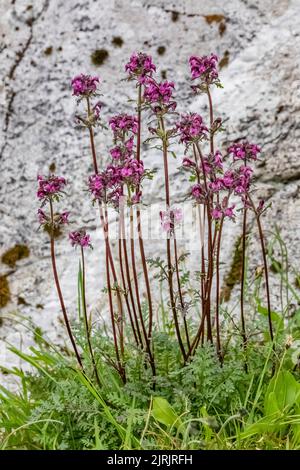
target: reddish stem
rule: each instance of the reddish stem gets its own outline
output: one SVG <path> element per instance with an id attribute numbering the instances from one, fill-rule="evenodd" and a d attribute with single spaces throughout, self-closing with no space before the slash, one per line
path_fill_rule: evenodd
<path id="1" fill-rule="evenodd" d="M 81 251 L 82 271 L 82 298 L 83 304 L 84 320 L 86 332 L 86 336 L 88 345 L 89 352 L 91 359 L 94 371 L 98 385 L 101 387 L 101 383 L 97 368 L 97 367 L 94 354 L 91 343 L 90 335 L 90 331 L 88 321 L 87 309 L 86 300 L 86 285 L 85 264 L 85 260 L 83 247 L 81 247 Z"/>
<path id="2" fill-rule="evenodd" d="M 247 339 L 245 322 L 244 309 L 244 300 L 245 278 L 245 270 L 246 248 L 246 241 L 247 219 L 247 208 L 245 204 L 244 208 L 243 219 L 242 245 L 242 262 L 241 285 L 240 305 L 241 311 L 241 319 L 242 331 L 243 347 L 246 354 L 247 347 Z M 245 371 L 248 372 L 248 365 L 245 359 Z M 246 200 L 247 202 L 247 195 Z"/>
<path id="3" fill-rule="evenodd" d="M 83 370 L 83 366 L 81 358 L 77 348 L 70 324 L 65 305 L 60 285 L 56 264 L 55 250 L 54 225 L 54 221 L 53 204 L 51 199 L 49 199 L 50 209 L 51 222 L 50 241 L 51 253 L 51 257 L 53 272 L 56 288 L 58 295 L 62 311 L 65 324 L 68 334 L 70 340 L 78 363 L 81 369 Z"/>
<path id="4" fill-rule="evenodd" d="M 174 298 L 173 283 L 173 276 L 171 256 L 171 248 L 169 234 L 167 240 L 167 253 L 168 275 L 168 281 L 170 300 L 175 326 L 176 333 L 179 345 L 184 361 L 186 363 L 186 354 L 184 346 L 181 335 L 178 319 Z M 170 198 L 169 183 L 167 146 L 166 137 L 164 136 L 162 140 L 163 146 L 164 173 L 165 179 L 165 191 L 166 207 L 168 211 L 170 208 Z M 161 116 L 160 121 L 161 130 L 165 133 L 164 120 Z"/>
<path id="5" fill-rule="evenodd" d="M 221 361 L 222 363 L 223 361 L 220 334 L 219 309 L 220 293 L 220 252 L 222 232 L 223 227 L 224 217 L 222 217 L 219 228 L 218 239 L 217 244 L 216 267 L 216 325 L 217 347 L 217 353 Z"/>

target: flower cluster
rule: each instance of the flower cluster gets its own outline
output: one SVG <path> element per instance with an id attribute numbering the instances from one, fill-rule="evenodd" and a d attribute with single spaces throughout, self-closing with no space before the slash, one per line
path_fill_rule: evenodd
<path id="1" fill-rule="evenodd" d="M 53 221 L 54 225 L 57 226 L 70 223 L 69 222 L 69 216 L 70 212 L 66 211 L 63 212 L 54 214 Z M 51 223 L 51 219 L 40 207 L 38 210 L 38 218 L 40 225 L 50 225 Z"/>
<path id="2" fill-rule="evenodd" d="M 221 204 L 217 203 L 213 209 L 211 213 L 213 219 L 215 220 L 219 220 L 226 217 L 230 218 L 230 219 L 234 220 L 235 216 L 234 212 L 235 204 L 231 205 L 233 206 L 228 206 L 228 201 L 229 201 L 228 197 L 224 197 Z"/>
<path id="3" fill-rule="evenodd" d="M 100 81 L 99 77 L 95 76 L 93 77 L 89 75 L 82 74 L 77 76 L 76 76 L 72 79 L 71 84 L 73 92 L 73 95 L 81 97 L 88 97 L 92 95 L 96 94 L 97 88 L 97 86 Z"/>
<path id="4" fill-rule="evenodd" d="M 207 85 L 214 83 L 218 78 L 218 72 L 217 68 L 218 58 L 214 53 L 209 56 L 201 56 L 203 57 L 191 56 L 189 62 L 191 70 L 192 78 L 193 80 L 199 78 L 200 78 L 201 82 Z"/>
<path id="5" fill-rule="evenodd" d="M 115 138 L 120 138 L 122 139 L 124 135 L 129 133 L 132 132 L 133 134 L 137 134 L 138 130 L 138 121 L 136 116 L 132 116 L 127 114 L 120 114 L 113 117 L 109 120 L 109 124 L 114 134 Z"/>
<path id="6" fill-rule="evenodd" d="M 170 234 L 173 234 L 175 229 L 175 225 L 181 222 L 182 220 L 182 213 L 181 209 L 176 208 L 174 209 L 169 209 L 165 211 L 160 211 L 160 217 L 162 229 Z"/>
<path id="7" fill-rule="evenodd" d="M 69 240 L 70 238 L 71 245 L 76 247 L 79 246 L 83 248 L 88 247 L 92 247 L 90 235 L 86 233 L 85 229 L 80 229 L 82 230 L 74 231 L 69 233 Z"/>
<path id="8" fill-rule="evenodd" d="M 38 175 L 38 188 L 37 195 L 38 199 L 43 200 L 41 201 L 54 197 L 58 198 L 67 184 L 65 178 L 52 175 L 46 179 L 44 176 Z"/>
<path id="9" fill-rule="evenodd" d="M 121 160 L 123 161 L 133 155 L 134 140 L 133 136 L 128 139 L 128 140 L 123 142 L 123 143 L 116 146 L 112 149 L 110 151 L 111 157 L 112 155 L 113 160 Z"/>
<path id="10" fill-rule="evenodd" d="M 156 103 L 162 104 L 167 104 L 171 101 L 173 91 L 175 87 L 174 83 L 166 81 L 164 82 L 158 83 L 154 80 L 148 80 L 145 87 L 144 95 L 144 99 L 151 104 Z"/>
<path id="11" fill-rule="evenodd" d="M 131 55 L 129 62 L 125 66 L 125 71 L 128 72 L 131 78 L 136 78 L 140 84 L 144 84 L 148 77 L 152 77 L 152 73 L 156 71 L 156 67 L 152 61 L 152 57 L 145 54 L 146 53 L 138 52 L 140 53 L 135 53 Z"/>
<path id="12" fill-rule="evenodd" d="M 246 141 L 247 142 L 236 143 L 232 144 L 228 149 L 228 153 L 233 155 L 233 159 L 236 160 L 242 160 L 245 162 L 248 160 L 257 160 L 257 155 L 261 152 L 261 148 L 256 144 L 250 144 L 250 143 Z"/>
<path id="13" fill-rule="evenodd" d="M 219 149 L 214 153 L 206 156 L 201 154 L 197 156 L 196 149 L 193 159 L 187 156 L 183 157 L 182 166 L 183 169 L 192 173 L 191 180 L 198 180 L 198 183 L 193 185 L 188 194 L 199 204 L 210 204 L 212 218 L 216 220 L 226 217 L 234 219 L 234 209 L 235 205 L 229 205 L 229 200 L 232 194 L 241 198 L 244 208 L 247 203 L 247 195 L 250 190 L 252 181 L 253 170 L 250 166 L 246 164 L 246 160 L 256 160 L 261 148 L 257 144 L 244 143 L 231 145 L 228 149 L 228 154 L 233 156 L 232 160 L 227 161 L 226 169 L 224 159 Z M 184 142 L 188 149 L 189 139 L 182 138 L 180 142 Z M 259 206 L 256 211 L 260 212 L 263 210 L 263 206 Z M 240 161 L 241 165 L 236 165 L 236 161 Z"/>
<path id="14" fill-rule="evenodd" d="M 208 128 L 204 125 L 202 117 L 196 113 L 191 113 L 182 115 L 180 121 L 176 125 L 177 129 L 180 134 L 180 143 L 189 143 L 194 142 L 206 137 L 208 130 Z"/>
<path id="15" fill-rule="evenodd" d="M 204 203 L 205 199 L 206 192 L 204 187 L 202 184 L 198 183 L 198 184 L 193 185 L 190 192 L 194 200 L 199 203 Z"/>
<path id="16" fill-rule="evenodd" d="M 93 196 L 94 200 L 98 200 L 113 203 L 115 206 L 119 201 L 120 197 L 123 196 L 123 188 L 124 184 L 129 185 L 131 189 L 139 186 L 143 177 L 145 172 L 143 162 L 139 161 L 134 158 L 130 158 L 118 165 L 108 165 L 106 169 L 100 173 L 90 176 L 88 184 L 89 190 Z M 132 203 L 135 203 L 139 202 L 140 197 L 133 197 Z"/>

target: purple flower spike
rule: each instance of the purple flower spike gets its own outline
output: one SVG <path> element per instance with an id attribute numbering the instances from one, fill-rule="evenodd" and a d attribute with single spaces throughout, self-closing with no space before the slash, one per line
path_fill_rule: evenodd
<path id="1" fill-rule="evenodd" d="M 165 82 L 157 83 L 156 81 L 149 79 L 146 83 L 144 94 L 144 98 L 146 102 L 153 104 L 169 104 L 172 97 L 172 94 L 175 87 L 175 83 L 166 81 Z"/>
<path id="2" fill-rule="evenodd" d="M 59 196 L 59 195 L 63 190 L 67 183 L 66 182 L 65 178 L 56 176 L 53 175 L 48 178 L 42 177 L 44 176 L 39 175 L 38 178 L 38 188 L 37 195 L 38 199 L 42 200 L 53 197 L 54 196 Z"/>
<path id="3" fill-rule="evenodd" d="M 151 77 L 152 73 L 156 71 L 156 67 L 152 61 L 152 57 L 145 54 L 141 52 L 137 53 L 133 53 L 130 58 L 129 62 L 125 66 L 125 71 L 128 72 L 130 77 L 133 78 L 135 77 L 138 81 L 138 82 L 142 84 L 146 81 L 147 77 Z"/>
<path id="4" fill-rule="evenodd" d="M 84 96 L 88 97 L 96 93 L 97 89 L 97 85 L 100 81 L 99 77 L 81 74 L 81 75 L 76 76 L 72 79 L 71 84 L 73 92 L 73 95 L 82 97 Z"/>
<path id="5" fill-rule="evenodd" d="M 191 68 L 192 80 L 200 78 L 202 82 L 206 83 L 208 85 L 212 83 L 218 79 L 218 72 L 217 68 L 218 58 L 214 53 L 209 56 L 201 56 L 203 57 L 191 56 L 189 62 Z"/>
<path id="6" fill-rule="evenodd" d="M 206 137 L 207 131 L 208 133 L 208 128 L 203 124 L 203 120 L 201 116 L 196 113 L 189 113 L 182 116 L 180 120 L 176 125 L 177 129 L 180 133 L 180 142 L 188 143 L 199 140 L 202 138 Z"/>
<path id="7" fill-rule="evenodd" d="M 83 248 L 87 247 L 91 247 L 90 235 L 86 233 L 86 232 L 83 228 L 82 230 L 71 232 L 70 231 L 69 238 L 72 246 L 79 246 Z"/>
<path id="8" fill-rule="evenodd" d="M 138 128 L 138 122 L 137 117 L 126 114 L 120 114 L 113 117 L 109 120 L 109 124 L 115 135 L 116 136 L 120 135 L 120 134 L 132 132 L 133 134 L 137 134 Z"/>
<path id="9" fill-rule="evenodd" d="M 245 160 L 243 161 L 252 160 L 257 160 L 258 156 L 258 155 L 261 151 L 261 148 L 256 144 L 250 144 L 249 142 L 245 141 L 246 142 L 236 143 L 232 144 L 228 149 L 228 153 L 233 155 L 233 157 L 234 161 L 239 160 Z"/>

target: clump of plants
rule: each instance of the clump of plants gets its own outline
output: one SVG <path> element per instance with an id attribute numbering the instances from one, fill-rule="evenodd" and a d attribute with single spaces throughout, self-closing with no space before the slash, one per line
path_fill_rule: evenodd
<path id="1" fill-rule="evenodd" d="M 21 418 L 32 422 L 18 442 L 17 423 L 10 427 L 4 417 L 6 445 L 31 447 L 80 448 L 244 448 L 254 435 L 274 425 L 274 438 L 281 449 L 283 435 L 292 435 L 293 446 L 299 445 L 298 418 L 282 425 L 283 413 L 298 413 L 300 402 L 299 384 L 289 368 L 297 369 L 297 360 L 289 358 L 284 339 L 286 325 L 271 309 L 267 252 L 261 218 L 267 209 L 264 201 L 255 198 L 254 167 L 262 148 L 245 140 L 229 143 L 225 152 L 219 148 L 219 134 L 223 131 L 222 119 L 216 115 L 211 92 L 214 86 L 221 88 L 217 55 L 189 58 L 193 93 L 206 95 L 208 105 L 208 116 L 178 110 L 174 83 L 155 79 L 156 68 L 151 57 L 143 53 L 134 53 L 125 67 L 128 82 L 135 91 L 133 114 L 123 113 L 111 117 L 108 122 L 113 137 L 107 164 L 100 166 L 94 136 L 95 131 L 105 128 L 99 97 L 100 78 L 82 74 L 73 78 L 71 86 L 79 108 L 75 119 L 86 131 L 90 146 L 93 173 L 86 176 L 86 187 L 99 217 L 104 239 L 101 247 L 94 246 L 95 260 L 99 248 L 105 251 L 105 287 L 110 324 L 108 333 L 93 327 L 86 297 L 86 250 L 92 248 L 91 236 L 80 226 L 69 233 L 70 243 L 78 250 L 80 259 L 79 284 L 79 323 L 72 323 L 65 302 L 57 267 L 55 235 L 62 225 L 68 225 L 70 212 L 59 208 L 66 195 L 67 179 L 53 174 L 38 176 L 39 224 L 49 232 L 53 276 L 72 353 L 67 357 L 56 351 L 40 336 L 39 351 L 33 347 L 31 356 L 13 350 L 39 369 L 40 375 L 29 377 L 19 373 L 31 391 L 32 403 Z M 147 190 L 147 180 L 155 178 L 153 168 L 144 168 L 141 139 L 147 129 L 146 143 L 160 153 L 164 179 L 164 207 L 159 213 L 162 234 L 165 238 L 165 256 L 148 259 L 152 241 L 144 239 L 141 213 Z M 180 145 L 184 155 L 180 168 L 186 182 L 186 197 L 196 208 L 199 246 L 197 263 L 200 269 L 194 279 L 185 268 L 189 254 L 179 252 L 177 235 L 180 224 L 184 223 L 182 211 L 171 197 L 172 177 L 169 170 L 169 160 L 175 145 Z M 235 222 L 240 216 L 243 228 L 239 249 L 240 317 L 233 317 L 222 305 L 220 266 L 222 262 L 224 224 Z M 247 251 L 247 221 L 250 216 L 255 220 L 260 242 L 259 249 L 262 260 L 266 303 L 257 295 L 254 309 L 262 315 L 247 322 L 244 306 L 248 287 L 246 281 Z M 117 250 L 112 249 L 109 213 L 116 211 L 119 231 Z M 292 398 L 288 403 L 282 397 L 279 384 L 292 388 Z M 41 423 L 49 419 L 44 441 L 41 445 Z M 23 395 L 15 406 L 23 406 L 27 398 Z M 162 292 L 161 299 L 157 300 L 157 292 Z M 4 390 L 2 400 L 8 400 Z M 274 410 L 274 422 L 269 421 Z M 47 397 L 44 390 L 51 390 Z"/>

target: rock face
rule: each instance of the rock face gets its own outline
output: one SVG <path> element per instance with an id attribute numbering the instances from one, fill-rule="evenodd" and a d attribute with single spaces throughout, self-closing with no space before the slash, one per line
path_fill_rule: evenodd
<path id="1" fill-rule="evenodd" d="M 21 342 L 23 327 L 10 325 L 5 315 L 13 310 L 31 318 L 54 338 L 64 335 L 50 268 L 48 235 L 37 229 L 36 212 L 38 205 L 35 197 L 37 173 L 48 173 L 50 167 L 71 180 L 65 207 L 71 209 L 74 225 L 85 225 L 91 233 L 95 248 L 101 244 L 96 211 L 84 190 L 86 178 L 92 171 L 87 134 L 76 129 L 74 123 L 75 101 L 70 92 L 70 77 L 82 72 L 100 75 L 104 119 L 118 112 L 130 111 L 129 98 L 135 98 L 136 92 L 132 84 L 124 81 L 124 65 L 133 51 L 142 50 L 152 55 L 161 76 L 175 82 L 178 111 L 191 110 L 207 115 L 207 105 L 204 99 L 192 97 L 187 60 L 191 54 L 201 55 L 216 52 L 221 58 L 221 79 L 225 90 L 216 90 L 213 95 L 217 115 L 226 120 L 226 132 L 220 138 L 219 146 L 224 148 L 231 139 L 247 138 L 263 146 L 263 162 L 257 166 L 258 184 L 262 195 L 272 200 L 272 208 L 264 223 L 272 230 L 276 221 L 289 248 L 290 256 L 296 266 L 299 261 L 300 206 L 299 197 L 300 164 L 298 145 L 300 134 L 299 114 L 300 100 L 299 84 L 300 0 L 234 0 L 227 2 L 220 0 L 181 1 L 159 0 L 115 0 L 108 2 L 101 0 L 2 0 L 0 7 L 0 80 L 0 168 L 0 211 L 1 215 L 0 238 L 0 255 L 19 244 L 29 248 L 29 256 L 19 260 L 12 266 L 1 263 L 0 274 L 8 280 L 10 301 L 2 307 L 0 337 L 14 343 Z M 57 244 L 59 269 L 67 303 L 74 315 L 76 307 L 78 255 L 62 235 Z M 88 256 L 88 296 L 91 307 L 106 317 L 106 297 L 99 295 L 103 285 L 104 259 L 100 247 Z M 160 204 L 163 194 L 162 160 L 159 152 L 143 150 L 146 167 L 160 170 L 153 182 L 147 183 L 148 202 Z M 182 199 L 188 187 L 188 182 L 183 182 L 177 171 L 178 161 L 171 159 L 172 183 L 172 198 Z M 105 163 L 112 140 L 109 131 L 98 132 L 96 139 L 99 163 Z M 238 226 L 231 226 L 227 233 L 228 254 L 237 235 Z M 7 352 L 2 342 L 0 359 L 8 364 L 15 360 Z M 157 253 L 159 243 L 150 241 L 147 246 L 148 254 Z"/>

